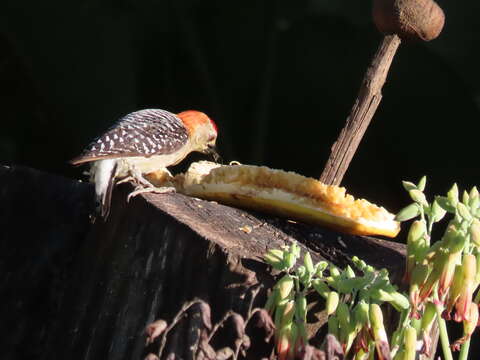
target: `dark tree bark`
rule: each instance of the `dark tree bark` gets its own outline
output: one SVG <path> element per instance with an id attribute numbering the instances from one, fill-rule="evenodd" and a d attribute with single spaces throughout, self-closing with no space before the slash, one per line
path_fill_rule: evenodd
<path id="1" fill-rule="evenodd" d="M 77 359 L 141 359 L 150 351 L 158 351 L 158 343 L 145 347 L 144 328 L 159 317 L 170 321 L 185 302 L 197 298 L 207 301 L 212 310 L 212 321 L 216 322 L 230 309 L 244 316 L 252 304 L 261 306 L 265 300 L 266 289 L 273 284 L 273 277 L 261 259 L 266 250 L 296 241 L 310 250 L 316 260 L 323 258 L 344 266 L 354 254 L 377 268 L 387 267 L 394 278 L 400 278 L 404 262 L 404 245 L 368 237 L 352 236 L 265 215 L 253 213 L 177 194 L 147 194 L 133 199 L 128 205 L 125 200 L 131 185 L 120 185 L 114 192 L 112 212 L 107 222 L 98 220 L 92 225 L 89 221 L 92 188 L 88 185 L 22 168 L 0 168 L 0 201 L 2 233 L 0 267 L 7 276 L 0 289 L 4 305 L 1 310 L 4 359 L 17 359 L 19 354 L 40 359 L 64 358 Z M 190 358 L 200 335 L 197 309 L 193 308 L 168 337 L 165 354 L 176 354 L 177 358 Z M 228 333 L 215 336 L 214 347 L 231 346 Z M 269 355 L 270 347 L 255 347 L 255 358 Z"/>

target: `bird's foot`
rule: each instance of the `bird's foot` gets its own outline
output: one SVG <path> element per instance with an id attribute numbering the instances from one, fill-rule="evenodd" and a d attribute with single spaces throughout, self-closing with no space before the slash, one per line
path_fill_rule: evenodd
<path id="1" fill-rule="evenodd" d="M 141 188 L 137 187 L 137 189 L 131 192 L 127 197 L 127 202 L 129 202 L 131 198 L 143 193 L 154 193 L 158 194 L 173 193 L 177 190 L 173 187 L 158 187 L 150 186 L 145 188 L 141 187 Z"/>

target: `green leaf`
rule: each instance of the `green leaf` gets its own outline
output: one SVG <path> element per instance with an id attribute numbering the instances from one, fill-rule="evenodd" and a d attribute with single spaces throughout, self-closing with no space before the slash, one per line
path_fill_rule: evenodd
<path id="1" fill-rule="evenodd" d="M 307 272 L 312 275 L 315 273 L 315 270 L 310 253 L 308 251 L 305 253 L 304 260 L 304 264 Z"/>
<path id="2" fill-rule="evenodd" d="M 421 205 L 428 207 L 429 205 L 428 201 L 426 199 L 425 195 L 422 191 L 415 189 L 409 191 L 409 194 L 412 199 L 412 200 Z"/>
<path id="3" fill-rule="evenodd" d="M 286 265 L 287 269 L 290 269 L 295 265 L 296 261 L 296 257 L 294 253 L 290 252 L 285 254 L 285 267 Z"/>
<path id="4" fill-rule="evenodd" d="M 305 295 L 300 295 L 296 298 L 295 303 L 295 315 L 297 319 L 303 322 L 307 321 L 306 320 L 307 310 L 307 301 Z"/>
<path id="5" fill-rule="evenodd" d="M 468 221 L 471 221 L 473 218 L 467 206 L 462 203 L 458 202 L 456 207 L 457 207 L 458 214 L 464 219 Z"/>
<path id="6" fill-rule="evenodd" d="M 275 269 L 281 271 L 283 271 L 287 268 L 283 259 L 284 255 L 284 251 L 277 249 L 270 249 L 264 256 L 265 261 L 269 264 Z"/>
<path id="7" fill-rule="evenodd" d="M 319 261 L 315 266 L 315 274 L 320 277 L 324 276 L 323 275 L 323 271 L 328 267 L 328 262 L 324 261 Z"/>
<path id="8" fill-rule="evenodd" d="M 332 290 L 328 287 L 328 285 L 323 282 L 323 281 L 319 279 L 316 279 L 312 281 L 312 284 L 314 288 L 322 297 L 326 299 L 328 297 L 328 293 Z"/>
<path id="9" fill-rule="evenodd" d="M 425 189 L 427 179 L 426 176 L 423 176 L 419 181 L 417 185 L 418 190 L 419 190 L 423 192 Z"/>
<path id="10" fill-rule="evenodd" d="M 352 268 L 348 265 L 347 265 L 346 269 L 344 271 L 345 276 L 348 278 L 353 278 L 355 277 L 355 273 Z"/>
<path id="11" fill-rule="evenodd" d="M 400 210 L 398 213 L 395 218 L 396 221 L 403 222 L 414 218 L 420 215 L 420 209 L 417 203 L 413 203 Z"/>
<path id="12" fill-rule="evenodd" d="M 467 207 L 469 204 L 469 202 L 470 198 L 468 192 L 465 190 L 464 189 L 462 196 L 462 203 L 466 205 Z"/>
<path id="13" fill-rule="evenodd" d="M 477 218 L 473 219 L 473 220 L 469 230 L 470 232 L 470 237 L 472 241 L 476 246 L 480 246 L 480 222 Z"/>
<path id="14" fill-rule="evenodd" d="M 473 186 L 469 194 L 470 198 L 470 199 L 479 197 L 479 195 L 480 195 L 476 186 Z"/>
<path id="15" fill-rule="evenodd" d="M 480 197 L 476 196 L 478 197 L 470 197 L 469 206 L 472 213 L 475 213 L 476 211 L 480 206 Z"/>
<path id="16" fill-rule="evenodd" d="M 417 189 L 417 187 L 414 183 L 407 181 L 402 181 L 402 184 L 405 190 L 408 192 L 414 189 Z"/>
<path id="17" fill-rule="evenodd" d="M 437 196 L 436 195 L 435 200 L 438 204 L 441 207 L 448 212 L 454 214 L 456 209 L 455 206 L 452 205 L 448 197 L 441 196 Z"/>
<path id="18" fill-rule="evenodd" d="M 405 296 L 399 292 L 398 293 L 397 291 L 390 294 L 392 298 L 392 300 L 388 302 L 398 311 L 407 310 L 410 306 L 409 299 Z"/>
<path id="19" fill-rule="evenodd" d="M 433 222 L 437 222 L 441 220 L 442 220 L 446 213 L 446 210 L 442 207 L 439 204 L 437 200 L 438 199 L 435 199 L 432 205 L 431 209 L 431 213 Z"/>
<path id="20" fill-rule="evenodd" d="M 292 254 L 297 258 L 301 255 L 300 254 L 301 249 L 299 245 L 295 243 L 294 243 L 291 245 L 290 252 Z"/>
<path id="21" fill-rule="evenodd" d="M 454 207 L 456 207 L 459 197 L 459 193 L 457 184 L 455 183 L 452 187 L 448 192 L 447 195 L 448 200 L 449 198 L 450 204 Z"/>
<path id="22" fill-rule="evenodd" d="M 329 292 L 326 302 L 326 306 L 327 316 L 329 316 L 334 313 L 337 309 L 339 302 L 339 295 L 337 292 L 333 291 Z"/>

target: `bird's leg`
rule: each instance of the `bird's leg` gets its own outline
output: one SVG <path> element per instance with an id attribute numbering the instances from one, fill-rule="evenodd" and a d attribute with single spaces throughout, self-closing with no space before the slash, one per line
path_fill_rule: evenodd
<path id="1" fill-rule="evenodd" d="M 117 185 L 120 184 L 132 181 L 136 181 L 136 179 L 132 176 L 128 176 L 116 182 Z"/>
<path id="2" fill-rule="evenodd" d="M 169 186 L 165 186 L 157 187 L 152 184 L 146 179 L 144 178 L 139 170 L 133 167 L 129 170 L 132 175 L 129 177 L 133 179 L 139 184 L 134 191 L 131 192 L 127 197 L 127 202 L 133 197 L 143 193 L 155 193 L 159 194 L 176 192 L 175 187 Z M 170 172 L 165 168 L 163 171 L 167 172 L 169 176 L 171 176 Z"/>
<path id="3" fill-rule="evenodd" d="M 131 198 L 143 193 L 154 193 L 159 194 L 172 193 L 176 192 L 176 191 L 175 187 L 156 187 L 152 186 L 152 187 L 141 188 L 137 190 L 132 191 L 127 197 L 127 203 Z"/>

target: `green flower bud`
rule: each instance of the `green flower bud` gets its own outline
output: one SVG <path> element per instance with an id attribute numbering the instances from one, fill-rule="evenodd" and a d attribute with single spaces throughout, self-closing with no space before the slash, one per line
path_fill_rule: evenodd
<path id="1" fill-rule="evenodd" d="M 423 284 L 427 277 L 429 272 L 429 266 L 424 264 L 417 264 L 413 270 L 412 275 L 411 285 L 419 285 Z"/>
<path id="2" fill-rule="evenodd" d="M 350 312 L 349 308 L 347 304 L 343 302 L 338 302 L 337 307 L 336 315 L 339 321 L 339 324 L 340 328 L 344 327 L 348 327 L 350 323 Z"/>
<path id="3" fill-rule="evenodd" d="M 297 339 L 299 335 L 298 332 L 298 328 L 296 324 L 292 322 L 291 327 L 290 335 L 289 339 L 291 346 L 290 346 L 288 355 L 290 359 L 294 359 L 297 351 L 295 344 L 297 343 Z"/>
<path id="4" fill-rule="evenodd" d="M 422 191 L 415 189 L 409 191 L 409 194 L 413 201 L 423 206 L 424 206 L 428 207 L 429 205 L 428 201 L 426 199 L 425 195 Z"/>
<path id="5" fill-rule="evenodd" d="M 323 271 L 328 267 L 328 262 L 326 261 L 321 261 L 316 264 L 316 268 L 317 272 L 318 270 Z"/>
<path id="6" fill-rule="evenodd" d="M 464 190 L 462 194 L 462 203 L 466 205 L 467 206 L 468 206 L 470 198 L 468 192 Z"/>
<path id="7" fill-rule="evenodd" d="M 429 333 L 431 329 L 432 324 L 436 317 L 436 309 L 435 305 L 431 302 L 427 302 L 421 319 L 421 329 L 422 333 Z"/>
<path id="8" fill-rule="evenodd" d="M 458 298 L 455 305 L 456 312 L 455 316 L 455 320 L 460 321 L 469 321 L 469 308 L 472 301 L 472 297 L 474 290 L 474 283 L 477 272 L 477 268 L 476 257 L 472 254 L 464 254 L 462 261 L 463 270 L 462 273 L 463 277 L 462 282 L 462 287 Z"/>
<path id="9" fill-rule="evenodd" d="M 328 318 L 328 333 L 334 335 L 338 340 L 339 336 L 339 322 L 337 316 L 333 315 Z"/>
<path id="10" fill-rule="evenodd" d="M 446 309 L 448 316 L 449 316 L 456 302 L 459 297 L 463 287 L 463 267 L 461 264 L 455 266 L 455 269 L 453 278 L 450 289 L 448 293 L 446 304 Z"/>
<path id="11" fill-rule="evenodd" d="M 414 318 L 410 319 L 410 326 L 414 327 L 417 332 L 417 335 L 420 332 L 421 328 L 421 319 L 417 319 Z"/>
<path id="12" fill-rule="evenodd" d="M 447 262 L 443 266 L 441 270 L 441 275 L 439 279 L 438 288 L 438 293 L 440 298 L 447 294 L 452 284 L 454 277 L 457 261 L 458 263 L 461 257 L 461 252 L 453 253 L 448 255 Z"/>
<path id="13" fill-rule="evenodd" d="M 347 265 L 346 269 L 344 271 L 345 276 L 348 278 L 355 278 L 356 275 L 352 268 L 348 265 Z"/>
<path id="14" fill-rule="evenodd" d="M 318 279 L 314 279 L 312 282 L 312 284 L 315 290 L 325 299 L 327 299 L 328 295 L 331 290 L 322 280 Z"/>
<path id="15" fill-rule="evenodd" d="M 299 245 L 298 244 L 294 242 L 291 246 L 290 251 L 291 255 L 292 253 L 297 259 L 300 255 L 301 249 Z"/>
<path id="16" fill-rule="evenodd" d="M 380 288 L 376 287 L 370 290 L 370 297 L 375 300 L 377 301 L 384 302 L 392 301 L 393 299 L 391 295 L 386 291 Z"/>
<path id="17" fill-rule="evenodd" d="M 275 306 L 276 307 L 279 300 L 279 292 L 278 288 L 274 288 L 272 292 L 270 294 L 267 299 L 267 301 L 264 307 L 270 314 L 275 310 Z"/>
<path id="18" fill-rule="evenodd" d="M 305 295 L 300 295 L 296 297 L 295 306 L 295 310 L 296 318 L 302 322 L 306 322 L 307 308 L 307 301 Z"/>
<path id="19" fill-rule="evenodd" d="M 471 225 L 470 226 L 470 237 L 472 241 L 475 245 L 480 247 L 480 222 L 478 219 L 474 218 Z"/>
<path id="20" fill-rule="evenodd" d="M 427 245 L 424 239 L 427 234 L 427 230 L 425 221 L 421 220 L 415 220 L 412 224 L 409 230 L 407 241 L 407 253 L 412 254 L 416 256 L 421 254 L 416 254 L 419 252 L 424 252 Z"/>
<path id="21" fill-rule="evenodd" d="M 399 211 L 397 215 L 395 216 L 395 220 L 401 222 L 407 221 L 420 215 L 420 209 L 418 204 L 416 203 L 412 203 Z"/>
<path id="22" fill-rule="evenodd" d="M 291 275 L 287 274 L 281 278 L 275 286 L 279 291 L 279 299 L 282 300 L 286 299 L 289 296 L 293 289 L 294 285 L 294 280 Z"/>
<path id="23" fill-rule="evenodd" d="M 442 249 L 438 249 L 435 254 L 433 261 L 433 267 L 432 271 L 428 275 L 426 281 L 421 285 L 419 297 L 419 302 L 423 302 L 431 293 L 435 285 L 438 281 L 444 269 L 444 267 L 448 260 L 448 253 Z"/>
<path id="24" fill-rule="evenodd" d="M 339 339 L 344 347 L 346 353 L 352 344 L 354 339 L 356 335 L 355 327 L 352 321 L 353 320 L 350 313 L 350 310 L 347 304 L 343 302 L 340 302 L 337 307 L 336 316 L 339 322 L 339 329 L 340 335 Z"/>
<path id="25" fill-rule="evenodd" d="M 411 327 L 412 326 L 407 326 L 405 330 L 404 337 L 405 360 L 415 360 L 417 335 L 415 328 Z"/>
<path id="26" fill-rule="evenodd" d="M 417 188 L 421 191 L 423 192 L 425 189 L 427 178 L 426 176 L 423 176 L 419 181 L 417 185 Z"/>
<path id="27" fill-rule="evenodd" d="M 285 253 L 281 250 L 277 249 L 270 249 L 264 256 L 265 261 L 270 265 L 277 270 L 281 271 L 284 270 L 285 266 L 283 258 L 284 254 Z"/>
<path id="28" fill-rule="evenodd" d="M 356 323 L 361 326 L 367 326 L 369 323 L 369 305 L 366 301 L 362 300 L 360 300 L 357 304 L 353 310 L 353 315 Z"/>
<path id="29" fill-rule="evenodd" d="M 420 289 L 423 284 L 426 280 L 428 276 L 429 272 L 429 266 L 424 264 L 417 264 L 413 269 L 410 283 L 409 296 L 410 302 L 412 306 L 412 310 L 411 317 L 415 318 L 419 317 L 418 312 L 418 307 L 421 301 L 420 296 Z"/>
<path id="30" fill-rule="evenodd" d="M 305 345 L 307 345 L 308 336 L 305 328 L 305 323 L 301 322 L 296 323 L 298 330 L 298 340 L 296 346 L 300 348 L 304 348 Z"/>
<path id="31" fill-rule="evenodd" d="M 479 197 L 480 195 L 476 186 L 473 186 L 469 193 L 470 199 L 473 199 Z"/>
<path id="32" fill-rule="evenodd" d="M 476 289 L 480 283 L 480 251 L 478 251 L 475 253 L 476 261 L 476 265 L 477 263 L 476 270 L 477 270 L 476 273 L 474 281 L 474 288 Z"/>
<path id="33" fill-rule="evenodd" d="M 360 259 L 356 256 L 355 255 L 352 259 L 353 264 L 361 271 L 363 271 L 366 266 L 366 262 Z"/>
<path id="34" fill-rule="evenodd" d="M 280 331 L 284 314 L 285 313 L 286 305 L 290 301 L 286 299 L 279 302 L 278 302 L 277 306 L 275 310 L 274 319 L 275 329 L 277 329 L 277 331 Z"/>
<path id="35" fill-rule="evenodd" d="M 388 338 L 384 326 L 383 319 L 383 315 L 380 306 L 377 304 L 370 304 L 369 314 L 370 316 L 370 322 L 376 347 L 379 354 L 388 353 L 390 352 L 389 347 Z"/>
<path id="36" fill-rule="evenodd" d="M 283 327 L 292 323 L 295 311 L 295 303 L 293 300 L 289 300 L 282 309 L 283 311 L 280 322 L 280 327 Z"/>
<path id="37" fill-rule="evenodd" d="M 334 291 L 330 291 L 328 294 L 328 296 L 326 302 L 326 307 L 327 315 L 329 316 L 335 312 L 338 306 L 339 302 L 339 295 L 338 293 Z"/>
<path id="38" fill-rule="evenodd" d="M 405 349 L 401 348 L 403 349 L 401 349 L 397 352 L 393 358 L 393 360 L 404 360 L 406 355 L 405 354 Z"/>
<path id="39" fill-rule="evenodd" d="M 339 269 L 336 266 L 332 265 L 330 267 L 330 276 L 335 279 L 339 277 L 340 277 L 341 273 Z"/>
<path id="40" fill-rule="evenodd" d="M 469 205 L 470 211 L 473 215 L 479 209 L 480 205 L 480 197 L 476 196 L 478 197 L 472 198 L 470 198 Z"/>
<path id="41" fill-rule="evenodd" d="M 447 197 L 450 203 L 453 207 L 456 207 L 459 197 L 459 193 L 457 184 L 455 183 L 449 191 L 448 190 Z"/>
<path id="42" fill-rule="evenodd" d="M 450 225 L 447 229 L 441 241 L 442 243 L 442 247 L 446 249 L 450 253 L 456 253 L 462 251 L 466 243 L 466 237 L 459 231 L 457 229 L 454 225 Z"/>
<path id="43" fill-rule="evenodd" d="M 395 292 L 389 294 L 392 298 L 393 299 L 388 302 L 398 311 L 407 310 L 410 306 L 410 304 L 408 298 L 396 290 Z"/>
<path id="44" fill-rule="evenodd" d="M 306 274 L 307 273 L 307 269 L 304 267 L 306 266 L 300 265 L 295 271 L 300 278 Z"/>
<path id="45" fill-rule="evenodd" d="M 308 273 L 313 275 L 315 271 L 315 270 L 310 253 L 308 252 L 306 252 L 304 258 L 304 262 L 305 268 Z"/>
<path id="46" fill-rule="evenodd" d="M 462 203 L 458 202 L 456 207 L 459 215 L 464 219 L 468 221 L 471 221 L 473 217 L 472 216 L 470 213 L 469 208 L 468 210 L 467 206 Z"/>
<path id="47" fill-rule="evenodd" d="M 291 334 L 291 324 L 288 326 L 286 326 L 282 328 L 279 328 L 278 332 L 276 348 L 278 357 L 278 359 L 287 360 L 290 349 L 293 345 L 290 340 Z"/>
<path id="48" fill-rule="evenodd" d="M 291 252 L 285 254 L 285 267 L 288 269 L 290 269 L 295 265 L 296 261 L 296 255 Z"/>
<path id="49" fill-rule="evenodd" d="M 477 326 L 479 318 L 479 311 L 478 306 L 477 304 L 473 302 L 469 304 L 468 313 L 468 317 L 463 321 L 464 335 L 465 336 L 470 337 L 473 333 L 475 329 Z"/>

